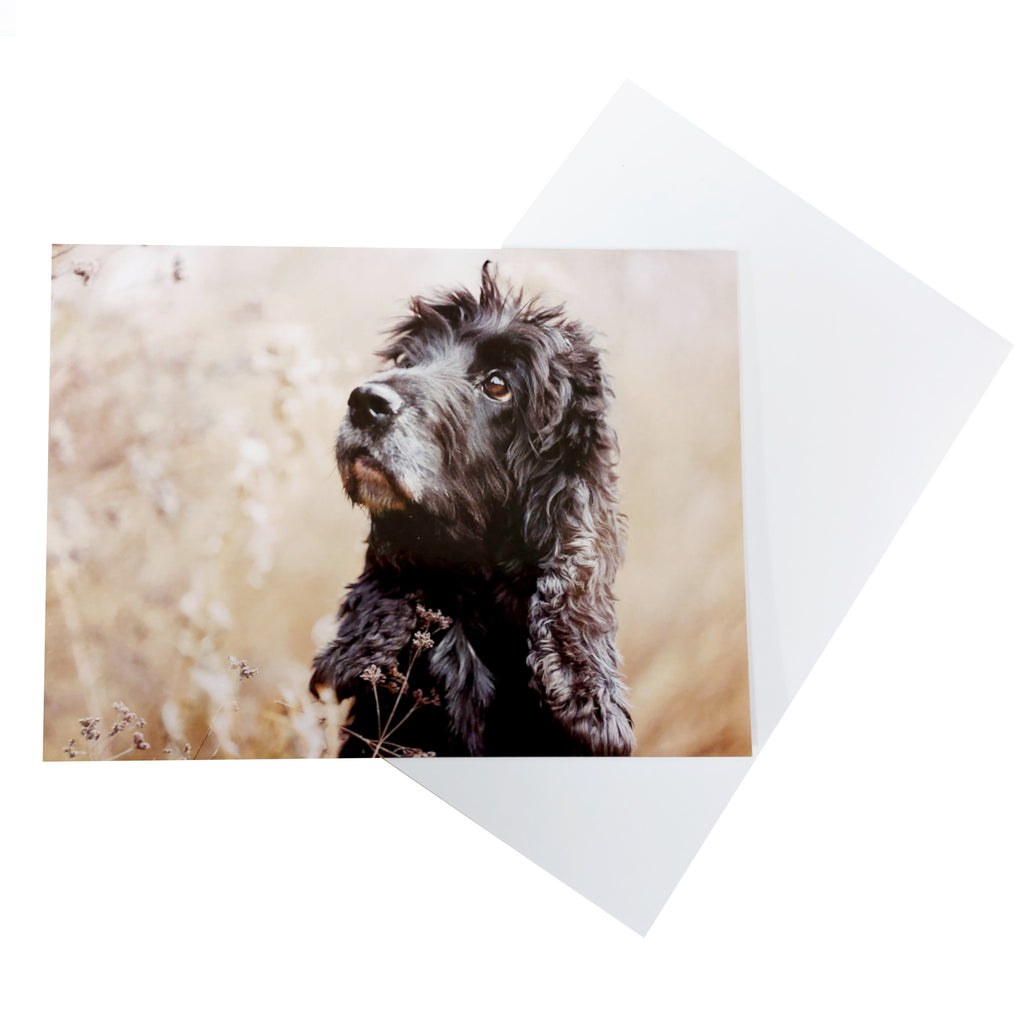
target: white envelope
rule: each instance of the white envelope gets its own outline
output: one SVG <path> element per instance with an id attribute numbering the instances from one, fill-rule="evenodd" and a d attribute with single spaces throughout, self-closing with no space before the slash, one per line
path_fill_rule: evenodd
<path id="1" fill-rule="evenodd" d="M 739 252 L 743 476 L 753 747 L 757 755 L 1010 349 L 1007 342 L 638 88 L 624 85 L 505 242 L 508 247 L 612 249 L 727 249 Z M 638 758 L 630 759 L 414 759 L 395 763 L 400 769 L 634 929 L 646 932 L 748 769 L 753 758 Z"/>

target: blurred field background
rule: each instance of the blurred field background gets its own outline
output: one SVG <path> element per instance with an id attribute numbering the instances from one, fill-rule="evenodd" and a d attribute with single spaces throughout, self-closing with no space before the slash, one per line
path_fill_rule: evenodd
<path id="1" fill-rule="evenodd" d="M 622 506 L 631 523 L 626 562 L 618 577 L 620 640 L 641 755 L 746 755 L 751 750 L 741 503 L 736 267 L 731 253 L 375 250 L 56 245 L 53 254 L 44 757 L 141 758 L 331 756 L 345 708 L 315 706 L 305 692 L 316 646 L 331 635 L 338 598 L 361 569 L 367 520 L 345 500 L 333 462 L 333 439 L 351 388 L 376 370 L 381 329 L 402 312 L 408 296 L 459 283 L 476 290 L 481 262 L 490 255 L 505 281 L 566 303 L 571 314 L 597 329 L 617 396 L 613 414 L 622 449 Z M 90 740 L 80 720 L 99 717 Z"/>

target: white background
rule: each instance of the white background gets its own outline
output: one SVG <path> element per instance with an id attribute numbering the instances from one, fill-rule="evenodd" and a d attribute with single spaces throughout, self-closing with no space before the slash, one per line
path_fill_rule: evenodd
<path id="1" fill-rule="evenodd" d="M 1022 999 L 1021 681 L 1024 366 L 1013 353 L 649 935 L 641 939 L 384 764 L 40 764 L 49 245 L 50 241 L 497 246 L 625 76 L 629 77 L 1015 343 L 1023 337 L 1020 97 L 1024 87 L 1011 4 L 976 3 L 953 16 L 946 5 L 866 2 L 840 9 L 819 3 L 572 4 L 325 6 L 177 2 L 173 7 L 97 1 L 22 6 L 15 38 L 0 38 L 2 385 L 5 545 L 4 621 L 8 717 L 3 746 L 5 1001 L 10 1019 L 284 1020 L 412 1017 L 453 1021 L 556 1020 L 1020 1020 Z"/>

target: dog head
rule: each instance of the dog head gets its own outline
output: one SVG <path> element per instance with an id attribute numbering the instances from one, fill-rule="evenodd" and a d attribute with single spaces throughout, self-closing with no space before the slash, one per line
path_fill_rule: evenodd
<path id="1" fill-rule="evenodd" d="M 557 307 L 545 306 L 516 292 L 500 290 L 490 262 L 484 264 L 478 297 L 461 288 L 411 300 L 409 315 L 396 325 L 379 355 L 389 363 L 386 369 L 352 390 L 336 444 L 337 463 L 348 498 L 369 511 L 378 540 L 388 538 L 406 554 L 434 543 L 454 545 L 508 559 L 512 550 L 538 558 L 560 504 L 576 502 L 579 484 L 607 487 L 618 449 L 605 417 L 609 393 L 589 331 Z"/>

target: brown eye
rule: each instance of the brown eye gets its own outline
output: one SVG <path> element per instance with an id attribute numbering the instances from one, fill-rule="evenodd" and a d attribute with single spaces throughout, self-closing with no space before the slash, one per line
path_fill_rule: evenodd
<path id="1" fill-rule="evenodd" d="M 485 379 L 482 386 L 486 395 L 493 400 L 500 402 L 507 402 L 511 397 L 511 390 L 503 375 L 492 371 Z"/>
<path id="2" fill-rule="evenodd" d="M 404 351 L 394 358 L 394 364 L 397 368 L 407 367 L 411 362 L 409 354 Z"/>

